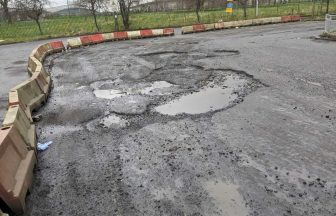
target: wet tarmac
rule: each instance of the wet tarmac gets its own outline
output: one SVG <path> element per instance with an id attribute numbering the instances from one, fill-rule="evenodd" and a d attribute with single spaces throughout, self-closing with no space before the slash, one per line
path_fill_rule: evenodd
<path id="1" fill-rule="evenodd" d="M 334 162 L 336 155 L 335 134 L 336 114 L 336 66 L 335 57 L 336 43 L 316 41 L 309 38 L 323 31 L 323 22 L 306 22 L 252 27 L 164 38 L 115 42 L 86 47 L 53 56 L 46 62 L 53 77 L 53 89 L 48 104 L 39 112 L 44 116 L 38 127 L 40 142 L 52 140 L 54 144 L 39 154 L 39 162 L 35 172 L 34 186 L 27 201 L 28 215 L 199 215 L 250 216 L 289 215 L 336 215 L 336 167 Z"/>

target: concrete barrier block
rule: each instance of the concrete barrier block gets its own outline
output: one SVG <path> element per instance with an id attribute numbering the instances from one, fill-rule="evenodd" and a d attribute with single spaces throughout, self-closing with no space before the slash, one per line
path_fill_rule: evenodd
<path id="1" fill-rule="evenodd" d="M 163 31 L 163 35 L 166 36 L 172 36 L 176 33 L 175 32 L 173 28 L 164 28 Z"/>
<path id="2" fill-rule="evenodd" d="M 272 22 L 272 18 L 270 17 L 268 18 L 263 18 L 263 24 L 271 24 Z"/>
<path id="3" fill-rule="evenodd" d="M 182 34 L 187 34 L 195 32 L 194 31 L 193 26 L 186 26 L 182 27 L 181 31 L 182 29 Z"/>
<path id="4" fill-rule="evenodd" d="M 204 27 L 205 31 L 210 31 L 215 30 L 215 24 L 204 24 Z"/>
<path id="5" fill-rule="evenodd" d="M 253 25 L 253 20 L 241 20 L 240 22 L 239 20 L 239 25 L 242 26 L 249 26 Z"/>
<path id="6" fill-rule="evenodd" d="M 86 36 L 82 36 L 80 37 L 81 43 L 83 46 L 89 45 L 94 43 L 93 42 L 90 36 L 88 35 Z"/>
<path id="7" fill-rule="evenodd" d="M 164 30 L 162 29 L 154 29 L 153 31 L 152 29 L 153 36 L 163 36 L 164 34 Z"/>
<path id="8" fill-rule="evenodd" d="M 272 23 L 281 23 L 281 17 L 272 17 L 271 20 L 272 18 Z"/>
<path id="9" fill-rule="evenodd" d="M 129 31 L 127 32 L 128 38 L 129 39 L 134 39 L 141 38 L 141 34 L 140 31 Z"/>
<path id="10" fill-rule="evenodd" d="M 61 52 L 65 50 L 65 47 L 62 41 L 54 41 L 49 43 L 52 48 L 52 53 L 56 53 Z"/>
<path id="11" fill-rule="evenodd" d="M 291 22 L 291 16 L 281 16 L 281 21 L 284 22 Z"/>
<path id="12" fill-rule="evenodd" d="M 38 84 L 40 88 L 46 96 L 46 98 L 48 98 L 50 90 L 51 84 L 51 79 L 49 75 L 45 70 L 43 66 L 41 67 L 38 66 L 33 74 L 31 78 L 35 80 Z"/>
<path id="13" fill-rule="evenodd" d="M 215 23 L 215 29 L 224 29 L 224 22 L 218 22 L 220 23 Z"/>
<path id="14" fill-rule="evenodd" d="M 291 17 L 291 21 L 294 22 L 300 21 L 301 19 L 300 15 L 292 15 Z"/>
<path id="15" fill-rule="evenodd" d="M 82 42 L 81 42 L 80 38 L 70 38 L 72 39 L 68 39 L 67 44 L 68 47 L 72 48 L 76 48 L 82 46 Z"/>
<path id="16" fill-rule="evenodd" d="M 128 39 L 128 35 L 127 32 L 114 32 L 113 35 L 115 40 L 124 40 Z"/>
<path id="17" fill-rule="evenodd" d="M 35 126 L 30 120 L 26 114 L 21 108 L 19 105 L 13 105 L 15 106 L 10 106 L 5 116 L 5 118 L 3 122 L 3 127 L 7 127 L 14 126 L 17 130 L 21 136 L 25 143 L 28 150 L 34 150 L 36 154 L 37 153 L 36 148 L 37 141 L 36 136 L 36 130 Z"/>
<path id="18" fill-rule="evenodd" d="M 29 56 L 28 61 L 28 68 L 27 66 L 28 73 L 31 77 L 32 75 L 36 70 L 37 67 L 41 65 L 42 65 L 40 61 L 39 61 L 33 56 Z"/>
<path id="19" fill-rule="evenodd" d="M 192 26 L 193 28 L 193 32 L 204 32 L 205 31 L 205 27 L 204 24 L 196 24 Z"/>
<path id="20" fill-rule="evenodd" d="M 46 97 L 42 90 L 39 86 L 35 79 L 30 79 L 23 82 L 12 89 L 10 90 L 13 91 L 17 91 L 19 98 L 20 101 L 25 104 L 25 105 L 30 112 L 32 112 L 36 110 L 42 106 L 46 101 Z"/>
<path id="21" fill-rule="evenodd" d="M 104 38 L 103 38 L 102 34 L 96 34 L 94 35 L 90 35 L 90 36 L 92 43 L 96 44 L 104 42 Z"/>
<path id="22" fill-rule="evenodd" d="M 224 27 L 225 29 L 230 28 L 236 27 L 236 23 L 233 21 L 229 21 L 231 22 L 224 22 Z"/>
<path id="23" fill-rule="evenodd" d="M 32 182 L 33 174 L 33 169 L 36 163 L 36 159 L 34 151 L 28 151 L 23 140 L 16 129 L 12 125 L 12 127 L 1 128 L 0 131 L 0 197 L 15 214 L 22 214 L 25 209 L 25 198 L 28 191 L 31 186 Z"/>
<path id="24" fill-rule="evenodd" d="M 257 19 L 253 19 L 252 21 L 253 25 L 260 25 L 264 24 L 264 23 L 263 19 L 259 18 Z"/>
<path id="25" fill-rule="evenodd" d="M 152 30 L 140 30 L 140 33 L 142 38 L 146 38 L 153 37 L 154 36 Z"/>
<path id="26" fill-rule="evenodd" d="M 16 105 L 20 106 L 23 111 L 24 111 L 30 122 L 33 122 L 31 115 L 31 113 L 30 111 L 23 102 L 24 101 L 20 101 L 18 94 L 19 93 L 15 90 L 11 90 L 9 93 L 8 105 L 8 109 L 10 106 L 14 106 Z"/>
<path id="27" fill-rule="evenodd" d="M 111 41 L 114 40 L 114 36 L 113 33 L 104 33 L 103 35 L 102 33 L 103 40 L 107 42 L 107 41 Z"/>
<path id="28" fill-rule="evenodd" d="M 43 44 L 39 46 L 35 49 L 33 51 L 35 58 L 41 62 L 43 62 L 46 56 L 51 53 L 53 49 L 52 48 L 50 44 L 48 42 L 47 44 Z"/>

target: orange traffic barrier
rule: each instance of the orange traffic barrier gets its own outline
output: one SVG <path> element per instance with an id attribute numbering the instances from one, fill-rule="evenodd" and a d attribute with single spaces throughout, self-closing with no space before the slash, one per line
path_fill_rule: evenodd
<path id="1" fill-rule="evenodd" d="M 27 150 L 26 145 L 24 141 L 19 134 L 15 127 L 10 127 L 0 128 L 0 197 L 14 213 L 18 214 L 22 214 L 25 209 L 25 199 L 26 195 L 30 188 L 32 183 L 33 173 L 33 169 L 36 163 L 36 159 L 34 151 Z"/>
<path id="2" fill-rule="evenodd" d="M 94 34 L 96 35 L 91 35 L 89 36 L 92 42 L 92 43 L 96 44 L 104 42 L 104 38 L 103 38 L 102 34 Z"/>
<path id="3" fill-rule="evenodd" d="M 62 41 L 54 41 L 49 43 L 52 48 L 52 51 L 50 51 L 54 53 L 61 52 L 64 50 L 65 50 L 65 49 L 64 45 Z"/>
<path id="4" fill-rule="evenodd" d="M 194 32 L 200 32 L 205 31 L 205 26 L 202 24 L 197 24 L 192 26 L 194 27 L 193 28 Z"/>
<path id="5" fill-rule="evenodd" d="M 114 32 L 113 35 L 114 35 L 114 39 L 117 40 L 123 40 L 128 39 L 128 35 L 127 32 Z"/>
<path id="6" fill-rule="evenodd" d="M 164 36 L 170 36 L 174 35 L 174 29 L 172 28 L 164 28 L 163 31 Z"/>
<path id="7" fill-rule="evenodd" d="M 291 16 L 281 16 L 281 21 L 284 22 L 291 22 Z"/>
<path id="8" fill-rule="evenodd" d="M 83 46 L 89 45 L 94 43 L 93 42 L 91 39 L 91 36 L 87 35 L 89 36 L 81 36 L 80 39 L 82 43 Z"/>
<path id="9" fill-rule="evenodd" d="M 144 38 L 153 37 L 154 36 L 152 30 L 140 30 L 141 37 Z"/>

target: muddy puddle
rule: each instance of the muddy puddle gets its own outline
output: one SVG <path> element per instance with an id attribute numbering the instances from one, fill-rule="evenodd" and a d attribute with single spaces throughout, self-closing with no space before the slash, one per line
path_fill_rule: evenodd
<path id="1" fill-rule="evenodd" d="M 238 94 L 234 93 L 244 88 L 244 85 L 247 81 L 236 76 L 228 76 L 226 80 L 222 86 L 217 86 L 212 83 L 209 84 L 198 92 L 186 95 L 185 95 L 166 104 L 156 107 L 154 110 L 162 114 L 169 115 L 175 115 L 184 113 L 189 114 L 199 114 L 222 109 L 229 106 L 231 104 L 238 98 Z"/>
<path id="2" fill-rule="evenodd" d="M 239 186 L 229 183 L 219 181 L 217 182 L 209 181 L 204 184 L 204 189 L 208 192 L 210 197 L 213 198 L 214 204 L 215 202 L 216 207 L 220 209 L 222 213 L 222 215 L 229 216 L 244 216 L 248 215 L 248 210 L 245 204 L 244 197 L 243 199 L 242 195 L 238 192 Z"/>

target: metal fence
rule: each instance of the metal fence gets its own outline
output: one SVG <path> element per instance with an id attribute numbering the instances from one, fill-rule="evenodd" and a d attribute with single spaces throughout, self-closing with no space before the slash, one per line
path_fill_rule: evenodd
<path id="1" fill-rule="evenodd" d="M 326 14 L 325 21 L 325 32 L 329 33 L 336 32 L 336 14 Z"/>

